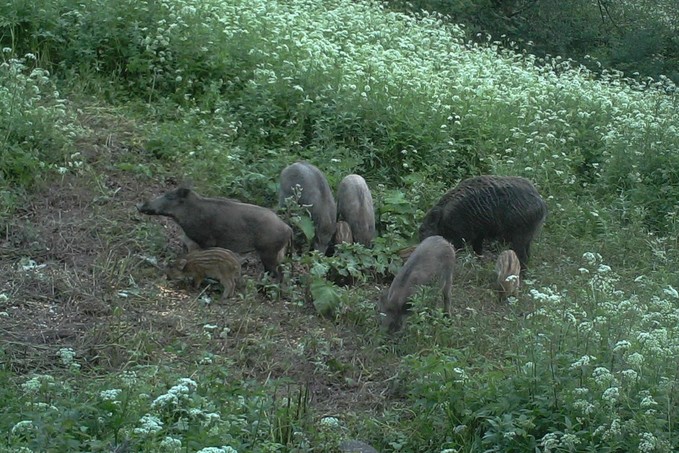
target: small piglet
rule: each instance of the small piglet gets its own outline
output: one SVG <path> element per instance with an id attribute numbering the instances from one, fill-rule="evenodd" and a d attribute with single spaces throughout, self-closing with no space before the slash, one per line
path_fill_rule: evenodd
<path id="1" fill-rule="evenodd" d="M 520 261 L 516 253 L 510 249 L 502 252 L 497 259 L 495 269 L 495 273 L 497 277 L 496 286 L 498 291 L 499 301 L 504 301 L 510 296 L 516 295 L 520 285 L 520 274 L 521 266 Z"/>
<path id="2" fill-rule="evenodd" d="M 347 222 L 343 221 L 337 221 L 336 228 L 334 236 L 334 243 L 336 244 L 345 243 L 350 244 L 354 243 L 352 231 L 350 226 Z"/>
<path id="3" fill-rule="evenodd" d="M 222 300 L 225 300 L 232 295 L 235 289 L 236 281 L 241 277 L 241 264 L 238 256 L 229 250 L 216 247 L 203 250 L 196 250 L 189 253 L 185 256 L 169 266 L 166 270 L 167 277 L 171 279 L 176 279 L 184 277 L 193 277 L 195 287 L 199 287 L 206 277 L 216 278 L 223 285 L 224 289 Z"/>
<path id="4" fill-rule="evenodd" d="M 436 235 L 427 237 L 417 246 L 397 275 L 388 290 L 382 293 L 378 306 L 382 326 L 393 332 L 400 329 L 403 316 L 407 310 L 407 303 L 409 298 L 418 286 L 437 281 L 442 284 L 443 300 L 445 312 L 450 313 L 450 299 L 455 263 L 455 251 L 453 245 L 441 236 Z"/>

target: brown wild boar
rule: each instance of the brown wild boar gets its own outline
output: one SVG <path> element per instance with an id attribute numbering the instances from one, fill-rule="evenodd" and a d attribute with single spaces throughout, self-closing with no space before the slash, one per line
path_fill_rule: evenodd
<path id="1" fill-rule="evenodd" d="M 283 169 L 280 176 L 279 206 L 285 206 L 285 199 L 294 195 L 294 191 L 297 185 L 302 189 L 298 204 L 309 209 L 315 228 L 315 237 L 313 243 L 313 248 L 324 254 L 328 247 L 335 231 L 336 217 L 336 204 L 331 190 L 325 175 L 315 166 L 307 162 L 296 162 Z"/>
<path id="2" fill-rule="evenodd" d="M 189 249 L 219 247 L 242 253 L 256 250 L 266 271 L 270 272 L 278 282 L 283 277 L 279 265 L 284 256 L 286 247 L 292 237 L 292 229 L 270 209 L 225 198 L 212 198 L 202 197 L 188 188 L 179 188 L 136 206 L 140 213 L 152 215 L 159 215 L 171 217 L 179 224 L 189 241 L 185 241 Z"/>
<path id="3" fill-rule="evenodd" d="M 510 296 L 516 295 L 520 285 L 520 263 L 517 254 L 512 250 L 504 250 L 498 257 L 496 262 L 495 271 L 497 279 L 496 283 L 499 297 L 499 301 L 504 301 Z"/>
<path id="4" fill-rule="evenodd" d="M 382 293 L 378 306 L 378 310 L 381 320 L 381 324 L 391 333 L 401 328 L 402 318 L 408 308 L 407 303 L 409 298 L 419 285 L 423 285 L 436 280 L 442 285 L 444 311 L 449 315 L 450 309 L 450 299 L 455 263 L 455 251 L 453 246 L 441 236 L 436 235 L 428 237 L 418 245 L 396 276 L 388 290 Z"/>
<path id="5" fill-rule="evenodd" d="M 364 178 L 356 174 L 350 174 L 343 178 L 338 188 L 337 195 L 337 203 L 338 219 L 346 221 L 351 228 L 354 241 L 367 247 L 371 246 L 375 235 L 375 218 L 372 195 Z"/>
<path id="6" fill-rule="evenodd" d="M 353 238 L 352 231 L 348 223 L 344 221 L 338 221 L 336 225 L 336 230 L 334 236 L 334 244 L 338 244 L 343 243 L 351 244 L 354 242 Z"/>
<path id="7" fill-rule="evenodd" d="M 196 250 L 189 253 L 169 266 L 166 270 L 167 277 L 171 279 L 176 279 L 188 276 L 193 278 L 195 287 L 199 287 L 206 277 L 216 278 L 224 287 L 222 298 L 224 300 L 231 296 L 235 289 L 237 280 L 241 277 L 241 264 L 239 258 L 232 251 L 217 247 L 201 250 Z"/>
<path id="8" fill-rule="evenodd" d="M 440 235 L 451 241 L 457 249 L 463 248 L 466 243 L 470 243 L 477 255 L 482 255 L 483 239 L 498 239 L 509 243 L 518 256 L 522 270 L 527 266 L 531 242 L 542 225 L 547 214 L 547 206 L 531 182 L 521 177 L 501 176 L 480 176 L 465 180 L 444 195 L 434 207 L 426 214 L 419 231 L 420 240 L 432 235 Z"/>
<path id="9" fill-rule="evenodd" d="M 417 246 L 415 244 L 414 246 L 410 246 L 399 249 L 396 253 L 397 253 L 403 262 L 406 262 L 412 253 L 413 253 Z"/>

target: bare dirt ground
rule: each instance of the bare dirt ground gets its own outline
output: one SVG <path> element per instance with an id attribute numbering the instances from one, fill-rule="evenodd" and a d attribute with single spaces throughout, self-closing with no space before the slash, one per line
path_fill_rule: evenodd
<path id="1" fill-rule="evenodd" d="M 212 338 L 207 343 L 208 352 L 232 364 L 237 376 L 263 381 L 285 377 L 310 389 L 313 400 L 328 411 L 358 404 L 377 405 L 381 391 L 375 389 L 374 372 L 367 372 L 352 331 L 338 330 L 331 321 L 318 317 L 310 305 L 284 297 L 274 300 L 262 291 L 249 291 L 254 297 L 234 296 L 227 303 L 215 302 L 205 306 L 198 297 L 205 292 L 218 302 L 221 288 L 204 285 L 198 290 L 183 282 L 168 282 L 161 269 L 166 262 L 182 253 L 178 227 L 168 218 L 139 215 L 134 206 L 145 198 L 162 193 L 178 184 L 175 179 L 161 177 L 154 179 L 129 170 L 131 162 L 154 163 L 141 147 L 136 147 L 134 125 L 98 109 L 82 114 L 81 121 L 91 134 L 76 146 L 84 165 L 79 169 L 45 182 L 31 193 L 0 236 L 0 339 L 4 344 L 6 364 L 17 374 L 47 372 L 60 366 L 57 351 L 65 347 L 74 348 L 85 372 L 99 373 L 149 363 L 185 362 L 188 367 L 206 352 L 206 331 Z M 256 256 L 246 257 L 242 286 L 256 285 L 262 270 Z M 311 334 L 317 344 L 304 340 Z"/>
<path id="2" fill-rule="evenodd" d="M 100 373 L 150 363 L 183 363 L 188 368 L 207 353 L 229 364 L 236 376 L 264 381 L 286 378 L 309 389 L 315 407 L 326 414 L 346 410 L 377 411 L 390 397 L 389 382 L 394 376 L 398 358 L 387 353 L 379 364 L 369 363 L 380 347 L 394 352 L 390 344 L 368 339 L 361 326 L 341 325 L 316 315 L 310 303 L 292 299 L 288 290 L 278 301 L 261 291 L 246 291 L 250 296 L 235 296 L 226 303 L 201 304 L 199 297 L 202 291 L 219 298 L 219 288 L 194 289 L 180 282 L 168 282 L 160 269 L 165 262 L 181 253 L 178 227 L 168 218 L 144 216 L 136 212 L 135 205 L 144 198 L 164 192 L 178 183 L 173 177 L 149 177 L 129 169 L 140 162 L 152 168 L 154 160 L 138 145 L 133 123 L 101 110 L 83 111 L 80 122 L 91 132 L 76 147 L 85 166 L 46 182 L 33 191 L 0 236 L 0 320 L 0 341 L 5 342 L 5 361 L 16 374 L 47 372 L 59 366 L 57 351 L 64 347 L 74 348 L 85 372 Z M 459 316 L 470 316 L 464 300 L 484 298 L 476 280 L 456 287 Z M 256 285 L 262 268 L 255 257 L 248 257 L 244 270 L 244 285 Z M 485 306 L 476 305 L 474 311 L 501 317 L 491 297 Z"/>

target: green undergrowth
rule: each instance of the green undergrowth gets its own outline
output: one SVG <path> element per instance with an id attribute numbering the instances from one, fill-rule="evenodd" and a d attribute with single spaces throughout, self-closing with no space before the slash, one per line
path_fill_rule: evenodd
<path id="1" fill-rule="evenodd" d="M 202 451 L 333 451 L 344 438 L 359 438 L 386 452 L 676 451 L 679 284 L 676 280 L 679 121 L 675 88 L 668 80 L 634 82 L 613 71 L 597 76 L 559 56 L 543 60 L 489 43 L 466 43 L 458 27 L 444 24 L 436 15 L 404 16 L 368 2 L 299 0 L 290 1 L 168 0 L 157 2 L 62 0 L 48 4 L 16 0 L 0 6 L 0 156 L 0 217 L 7 242 L 26 219 L 14 218 L 26 198 L 79 177 L 96 190 L 93 204 L 102 224 L 89 230 L 107 253 L 100 266 L 77 277 L 110 283 L 102 294 L 116 317 L 152 310 L 123 303 L 133 296 L 166 310 L 166 293 L 146 286 L 169 256 L 166 226 L 134 217 L 132 196 L 115 205 L 120 188 L 139 190 L 138 199 L 189 182 L 201 195 L 220 195 L 277 209 L 277 177 L 284 166 L 303 158 L 320 167 L 334 189 L 349 172 L 364 174 L 374 197 L 379 236 L 370 250 L 357 245 L 339 245 L 333 258 L 306 253 L 286 259 L 284 284 L 249 279 L 228 316 L 196 303 L 193 312 L 216 319 L 179 342 L 142 329 L 126 339 L 107 337 L 121 356 L 92 366 L 90 352 L 59 347 L 58 363 L 33 370 L 21 367 L 12 343 L 0 347 L 4 379 L 0 447 L 8 451 Z M 402 264 L 398 251 L 417 242 L 417 229 L 426 210 L 464 177 L 486 173 L 525 176 L 534 182 L 550 206 L 546 224 L 534 244 L 530 266 L 518 297 L 500 305 L 491 287 L 494 247 L 481 259 L 459 252 L 451 317 L 443 316 L 437 289 L 418 290 L 402 332 L 390 337 L 379 330 L 373 304 Z M 41 264 L 1 254 L 9 279 L 0 289 L 0 313 L 6 321 L 23 302 L 19 277 L 39 286 L 42 276 L 25 277 Z M 321 387 L 338 393 L 336 412 L 310 396 Z M 293 220 L 305 236 L 312 234 L 302 215 Z M 233 350 L 224 346 L 222 334 L 236 342 Z M 60 287 L 54 272 L 51 287 Z"/>

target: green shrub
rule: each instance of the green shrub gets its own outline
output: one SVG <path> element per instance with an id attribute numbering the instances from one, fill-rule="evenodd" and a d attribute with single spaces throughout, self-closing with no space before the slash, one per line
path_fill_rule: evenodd
<path id="1" fill-rule="evenodd" d="M 0 185 L 6 187 L 10 185 L 29 186 L 46 171 L 52 169 L 63 172 L 79 167 L 81 163 L 77 153 L 68 149 L 75 132 L 64 101 L 51 81 L 48 72 L 34 65 L 34 56 L 29 54 L 23 59 L 13 58 L 11 49 L 5 49 L 0 67 L 0 152 L 3 156 L 0 160 Z"/>

